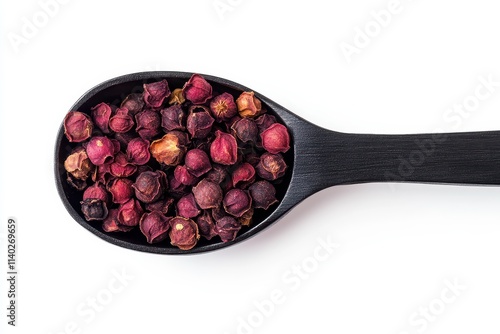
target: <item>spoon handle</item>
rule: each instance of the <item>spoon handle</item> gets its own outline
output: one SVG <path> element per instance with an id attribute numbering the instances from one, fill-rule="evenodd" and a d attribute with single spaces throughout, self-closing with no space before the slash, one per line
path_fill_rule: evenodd
<path id="1" fill-rule="evenodd" d="M 333 185 L 372 182 L 410 182 L 433 183 L 471 184 L 482 185 L 500 185 L 500 131 L 436 134 L 388 135 L 356 134 L 348 134 L 335 132 L 323 129 L 317 129 L 311 144 L 307 150 L 312 156 L 313 162 L 309 165 L 319 181 L 316 185 L 316 190 Z M 318 161 L 314 162 L 315 157 Z"/>

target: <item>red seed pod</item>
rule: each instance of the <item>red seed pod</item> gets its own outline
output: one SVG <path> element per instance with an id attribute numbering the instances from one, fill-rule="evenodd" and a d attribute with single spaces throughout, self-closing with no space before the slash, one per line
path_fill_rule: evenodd
<path id="1" fill-rule="evenodd" d="M 151 244 L 166 240 L 170 226 L 169 222 L 171 218 L 166 217 L 164 214 L 158 211 L 153 211 L 149 213 L 144 213 L 141 218 L 139 224 L 140 229 L 144 236 L 146 236 L 147 242 Z"/>
<path id="2" fill-rule="evenodd" d="M 193 218 L 199 215 L 201 211 L 196 203 L 194 196 L 191 192 L 189 194 L 179 199 L 176 206 L 177 211 L 177 215 L 180 216 L 187 218 Z"/>
<path id="3" fill-rule="evenodd" d="M 231 215 L 235 217 L 241 217 L 244 213 L 250 209 L 252 204 L 252 200 L 248 192 L 240 189 L 231 189 L 225 194 L 223 201 L 223 206 L 226 212 Z"/>
<path id="4" fill-rule="evenodd" d="M 77 111 L 71 111 L 67 113 L 67 114 L 63 122 L 64 130 L 65 135 L 70 142 L 82 142 L 86 140 L 91 136 L 93 129 L 93 124 L 89 116 L 81 112 Z"/>
<path id="5" fill-rule="evenodd" d="M 118 152 L 115 157 L 113 162 L 110 165 L 110 172 L 113 176 L 118 177 L 129 177 L 134 174 L 137 170 L 137 166 L 134 164 L 129 162 L 126 155 L 122 152 Z"/>
<path id="6" fill-rule="evenodd" d="M 141 217 L 143 213 L 143 210 L 139 202 L 136 199 L 132 198 L 119 206 L 117 215 L 117 219 L 119 224 L 131 227 L 138 225 Z"/>
<path id="7" fill-rule="evenodd" d="M 232 117 L 236 116 L 237 112 L 238 112 L 236 104 L 232 95 L 226 92 L 225 92 L 213 98 L 210 103 L 210 109 L 213 116 L 217 122 L 229 121 Z"/>
<path id="8" fill-rule="evenodd" d="M 221 187 L 217 184 L 209 181 L 205 179 L 203 179 L 192 189 L 195 199 L 200 208 L 204 209 L 208 209 L 217 207 L 221 204 L 222 200 L 222 196 L 223 196 Z"/>
<path id="9" fill-rule="evenodd" d="M 237 159 L 237 143 L 235 138 L 230 134 L 217 130 L 216 133 L 216 137 L 212 143 L 210 147 L 210 155 L 213 162 L 224 165 L 232 165 L 236 163 Z"/>
<path id="10" fill-rule="evenodd" d="M 187 152 L 185 156 L 185 165 L 188 171 L 194 176 L 199 177 L 208 172 L 212 168 L 209 157 L 203 150 L 199 149 L 192 149 Z"/>
<path id="11" fill-rule="evenodd" d="M 147 140 L 140 138 L 134 138 L 128 142 L 127 149 L 126 148 L 127 154 L 127 159 L 134 164 L 139 165 L 145 165 L 150 159 L 150 154 L 149 150 L 150 142 Z"/>
<path id="12" fill-rule="evenodd" d="M 160 170 L 156 171 L 145 171 L 138 175 L 135 182 L 132 186 L 135 192 L 136 198 L 145 203 L 149 203 L 157 201 L 165 191 L 167 187 L 167 183 L 166 176 L 164 172 Z"/>
<path id="13" fill-rule="evenodd" d="M 117 218 L 118 214 L 118 209 L 110 209 L 107 218 L 103 221 L 102 228 L 105 232 L 128 232 L 134 228 L 134 227 L 127 226 L 120 224 Z"/>
<path id="14" fill-rule="evenodd" d="M 229 216 L 226 216 L 216 221 L 216 225 L 215 228 L 216 232 L 219 236 L 223 242 L 227 242 L 231 241 L 235 239 L 237 234 L 242 227 L 241 223 L 234 218 Z"/>
<path id="15" fill-rule="evenodd" d="M 159 108 L 163 103 L 164 99 L 168 97 L 171 94 L 168 84 L 166 80 L 156 82 L 152 83 L 143 85 L 144 89 L 143 98 L 147 106 L 153 108 Z"/>
<path id="16" fill-rule="evenodd" d="M 215 236 L 217 235 L 217 234 L 215 230 L 215 224 L 210 212 L 211 211 L 205 210 L 203 210 L 203 213 L 196 219 L 196 223 L 198 226 L 200 235 L 206 239 L 209 240 Z"/>
<path id="17" fill-rule="evenodd" d="M 253 119 L 247 118 L 241 118 L 231 125 L 231 129 L 235 136 L 243 142 L 248 142 L 257 143 L 258 136 L 259 132 L 257 125 Z"/>
<path id="18" fill-rule="evenodd" d="M 151 203 L 147 203 L 145 207 L 147 211 L 158 211 L 164 214 L 164 215 L 168 214 L 169 211 L 172 204 L 173 204 L 174 200 L 173 198 L 165 198 Z"/>
<path id="19" fill-rule="evenodd" d="M 112 202 L 115 203 L 122 204 L 130 200 L 134 194 L 134 191 L 132 187 L 133 181 L 129 179 L 123 178 L 115 178 L 108 183 L 107 186 L 108 191 L 111 193 L 112 198 Z"/>
<path id="20" fill-rule="evenodd" d="M 203 104 L 207 102 L 212 96 L 212 87 L 201 75 L 197 74 L 193 74 L 190 78 L 185 84 L 182 91 L 185 98 L 190 101 L 194 104 Z"/>
<path id="21" fill-rule="evenodd" d="M 179 181 L 182 184 L 187 186 L 191 186 L 195 184 L 199 181 L 199 179 L 190 173 L 185 166 L 177 165 L 174 171 L 174 175 L 175 179 Z"/>
<path id="22" fill-rule="evenodd" d="M 183 250 L 188 250 L 193 248 L 197 243 L 200 237 L 198 227 L 196 223 L 192 220 L 187 218 L 181 217 L 175 217 L 170 220 L 170 229 L 169 236 L 171 240 L 171 244 Z"/>
<path id="23" fill-rule="evenodd" d="M 258 181 L 253 184 L 249 187 L 249 191 L 253 201 L 253 206 L 256 208 L 261 208 L 266 210 L 272 205 L 278 202 L 276 198 L 276 191 L 273 185 L 269 182 L 265 180 L 261 180 L 263 181 Z"/>
<path id="24" fill-rule="evenodd" d="M 86 188 L 83 194 L 83 200 L 90 199 L 98 199 L 104 202 L 108 203 L 109 199 L 108 193 L 105 188 L 101 183 L 97 182 L 87 188 Z"/>
<path id="25" fill-rule="evenodd" d="M 106 103 L 101 103 L 91 108 L 92 120 L 93 118 L 94 123 L 102 132 L 106 134 L 110 133 L 109 124 L 112 113 L 112 108 Z"/>
<path id="26" fill-rule="evenodd" d="M 189 108 L 189 114 L 187 118 L 186 127 L 192 138 L 204 138 L 208 136 L 212 129 L 212 126 L 214 122 L 214 118 L 210 114 L 207 107 L 203 106 L 198 106 L 196 105 Z"/>
<path id="27" fill-rule="evenodd" d="M 253 166 L 247 162 L 244 162 L 235 169 L 232 174 L 232 183 L 233 187 L 237 187 L 239 186 L 243 188 L 247 187 L 250 184 L 255 181 L 255 170 Z"/>
<path id="28" fill-rule="evenodd" d="M 134 94 L 129 94 L 122 102 L 120 106 L 122 108 L 126 108 L 129 112 L 130 114 L 134 115 L 141 111 L 143 108 L 145 103 L 144 102 L 142 94 L 132 93 Z"/>
<path id="29" fill-rule="evenodd" d="M 135 115 L 136 123 L 137 124 L 136 129 L 137 134 L 142 138 L 146 140 L 152 140 L 152 138 L 160 134 L 161 130 L 161 117 L 159 113 L 151 109 L 147 109 L 140 112 Z"/>
<path id="30" fill-rule="evenodd" d="M 101 165 L 109 163 L 113 161 L 115 153 L 115 147 L 113 142 L 109 138 L 102 136 L 96 136 L 91 138 L 86 147 L 86 151 L 89 158 L 91 162 L 95 165 Z"/>
<path id="31" fill-rule="evenodd" d="M 182 109 L 182 108 L 179 104 L 175 104 L 170 107 L 165 108 L 160 111 L 161 117 L 161 125 L 165 132 L 176 130 L 185 130 L 186 114 Z"/>
<path id="32" fill-rule="evenodd" d="M 266 180 L 272 181 L 283 176 L 286 172 L 287 166 L 281 154 L 264 153 L 261 157 L 259 162 L 256 167 L 257 174 L 262 178 Z"/>
<path id="33" fill-rule="evenodd" d="M 264 114 L 255 119 L 255 121 L 258 127 L 259 131 L 259 133 L 261 133 L 273 124 L 277 122 L 275 117 L 272 115 L 268 114 Z"/>
<path id="34" fill-rule="evenodd" d="M 119 108 L 118 110 L 117 108 L 115 115 L 112 116 L 109 121 L 109 128 L 113 131 L 117 133 L 123 133 L 127 132 L 133 128 L 135 124 L 133 118 L 129 115 L 128 110 L 129 109 L 123 108 Z"/>
<path id="35" fill-rule="evenodd" d="M 283 125 L 278 123 L 274 123 L 264 131 L 261 134 L 262 145 L 264 149 L 273 154 L 282 153 L 287 152 L 290 148 L 290 139 L 289 134 L 287 128 Z"/>

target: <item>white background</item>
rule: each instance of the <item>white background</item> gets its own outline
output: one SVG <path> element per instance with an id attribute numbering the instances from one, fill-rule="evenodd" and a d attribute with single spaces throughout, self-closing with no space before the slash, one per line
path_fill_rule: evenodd
<path id="1" fill-rule="evenodd" d="M 0 313 L 2 332 L 13 333 L 141 333 L 154 332 L 191 333 L 274 333 L 299 332 L 320 333 L 444 333 L 499 332 L 500 303 L 500 187 L 471 187 L 407 184 L 373 184 L 333 187 L 308 198 L 283 219 L 259 235 L 239 245 L 208 254 L 182 257 L 145 254 L 109 245 L 74 222 L 59 200 L 53 177 L 53 152 L 56 133 L 68 108 L 90 87 L 107 79 L 127 73 L 150 70 L 178 70 L 218 75 L 251 87 L 313 123 L 337 131 L 367 133 L 416 133 L 442 131 L 500 130 L 500 87 L 466 118 L 445 119 L 447 109 L 473 95 L 482 75 L 500 81 L 500 54 L 498 4 L 489 0 L 460 1 L 400 0 L 400 12 L 348 62 L 340 47 L 342 42 L 353 44 L 357 31 L 374 20 L 370 13 L 387 8 L 390 1 L 304 1 L 220 0 L 231 8 L 220 16 L 212 0 L 180 1 L 143 0 L 132 5 L 124 1 L 69 0 L 44 23 L 41 4 L 34 0 L 2 1 L 1 6 L 0 190 L 2 227 Z M 18 327 L 6 326 L 5 224 L 10 216 L 18 221 Z M 315 268 L 313 254 L 319 239 L 337 241 L 339 248 Z M 10 40 L 33 20 L 45 25 L 15 48 Z M 465 287 L 451 303 L 443 303 L 441 294 L 449 280 Z M 107 288 L 119 271 L 132 277 L 114 294 Z M 96 296 L 107 303 L 93 316 L 88 302 Z M 283 293 L 282 303 L 269 307 L 266 303 L 275 289 Z M 304 264 L 310 272 L 307 278 L 299 278 L 289 270 Z M 418 314 L 431 306 L 430 321 Z M 264 316 L 255 303 L 268 306 Z M 298 287 L 282 277 L 294 277 Z"/>

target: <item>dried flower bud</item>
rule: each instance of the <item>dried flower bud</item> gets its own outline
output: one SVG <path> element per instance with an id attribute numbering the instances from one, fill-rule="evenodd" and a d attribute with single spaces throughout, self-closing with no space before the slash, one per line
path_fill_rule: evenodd
<path id="1" fill-rule="evenodd" d="M 241 217 L 244 213 L 250 209 L 252 204 L 252 200 L 248 192 L 240 189 L 231 189 L 225 194 L 223 201 L 223 205 L 226 212 L 231 215 L 235 217 Z"/>
<path id="2" fill-rule="evenodd" d="M 194 176 L 199 177 L 208 172 L 212 168 L 209 157 L 203 150 L 199 149 L 192 149 L 187 152 L 185 156 L 185 165 L 188 171 Z"/>
<path id="3" fill-rule="evenodd" d="M 185 84 L 183 88 L 183 93 L 185 98 L 190 101 L 194 104 L 203 104 L 207 102 L 212 96 L 212 87 L 201 75 L 197 74 L 193 74 L 189 80 Z"/>
<path id="4" fill-rule="evenodd" d="M 205 138 L 211 132 L 214 119 L 210 114 L 207 107 L 203 106 L 191 106 L 189 109 L 189 114 L 187 118 L 187 123 L 186 127 L 192 138 Z"/>
<path id="5" fill-rule="evenodd" d="M 185 166 L 179 165 L 174 169 L 174 175 L 175 179 L 179 181 L 181 184 L 189 186 L 193 185 L 197 183 L 199 179 L 190 173 Z"/>
<path id="6" fill-rule="evenodd" d="M 118 152 L 115 157 L 113 162 L 110 165 L 110 172 L 113 176 L 118 177 L 129 177 L 135 173 L 137 169 L 137 166 L 129 162 L 126 155 L 122 152 Z"/>
<path id="7" fill-rule="evenodd" d="M 133 229 L 133 227 L 122 225 L 119 222 L 117 218 L 118 214 L 118 209 L 110 209 L 107 218 L 103 221 L 102 228 L 105 232 L 128 232 Z"/>
<path id="8" fill-rule="evenodd" d="M 101 183 L 97 182 L 98 183 L 95 183 L 91 186 L 85 189 L 84 193 L 83 194 L 83 200 L 92 199 L 98 199 L 102 201 L 107 203 L 109 199 L 108 197 L 108 193 L 105 188 Z"/>
<path id="9" fill-rule="evenodd" d="M 205 179 L 203 179 L 192 189 L 195 199 L 200 208 L 205 209 L 215 208 L 220 205 L 223 196 L 221 187 L 219 185 L 209 181 Z"/>
<path id="10" fill-rule="evenodd" d="M 134 191 L 132 187 L 133 181 L 129 179 L 125 178 L 115 178 L 108 183 L 107 186 L 108 191 L 111 193 L 113 203 L 122 204 L 130 200 L 134 194 Z"/>
<path id="11" fill-rule="evenodd" d="M 92 114 L 92 118 L 94 122 L 94 123 L 104 134 L 110 133 L 109 124 L 112 112 L 112 108 L 107 104 L 105 103 L 101 103 L 91 108 Z"/>
<path id="12" fill-rule="evenodd" d="M 276 154 L 281 152 L 284 153 L 290 149 L 290 139 L 287 128 L 283 124 L 275 123 L 261 133 L 262 145 L 264 149 L 271 153 Z"/>
<path id="13" fill-rule="evenodd" d="M 215 230 L 215 225 L 212 217 L 209 211 L 208 210 L 204 210 L 202 214 L 196 219 L 196 222 L 198 226 L 200 235 L 206 239 L 209 240 L 215 236 L 217 235 L 217 234 Z"/>
<path id="14" fill-rule="evenodd" d="M 264 114 L 255 119 L 255 121 L 258 127 L 259 131 L 260 134 L 273 124 L 277 122 L 275 117 L 272 115 L 268 114 Z"/>
<path id="15" fill-rule="evenodd" d="M 235 169 L 232 174 L 232 183 L 233 187 L 241 186 L 243 189 L 255 180 L 255 171 L 254 167 L 250 164 L 246 162 L 244 162 Z"/>
<path id="16" fill-rule="evenodd" d="M 134 124 L 133 118 L 129 115 L 128 110 L 129 109 L 123 108 L 119 108 L 118 110 L 117 108 L 115 115 L 110 118 L 109 123 L 109 128 L 113 131 L 117 133 L 123 133 L 127 132 L 133 128 Z"/>
<path id="17" fill-rule="evenodd" d="M 159 113 L 153 110 L 147 109 L 136 114 L 135 117 L 137 126 L 136 131 L 140 137 L 146 140 L 150 140 L 154 137 L 160 134 L 161 130 L 161 117 Z"/>
<path id="18" fill-rule="evenodd" d="M 77 111 L 69 111 L 66 116 L 63 123 L 64 128 L 64 132 L 67 138 L 71 142 L 82 142 L 86 140 L 91 136 L 93 129 L 93 124 L 89 116 L 81 112 Z"/>
<path id="19" fill-rule="evenodd" d="M 170 226 L 169 222 L 170 218 L 167 218 L 165 215 L 158 211 L 154 211 L 152 212 L 143 214 L 140 220 L 139 225 L 141 231 L 146 238 L 148 243 L 153 244 L 165 240 L 167 237 Z"/>
<path id="20" fill-rule="evenodd" d="M 109 138 L 102 136 L 96 136 L 91 138 L 87 145 L 86 150 L 88 156 L 91 162 L 95 165 L 101 165 L 109 163 L 113 161 L 115 153 L 115 147 L 113 142 Z"/>
<path id="21" fill-rule="evenodd" d="M 256 117 L 261 113 L 262 109 L 261 101 L 254 96 L 254 92 L 242 92 L 236 101 L 239 113 L 241 117 Z"/>
<path id="22" fill-rule="evenodd" d="M 237 108 L 236 104 L 232 95 L 226 92 L 225 92 L 213 98 L 210 103 L 210 109 L 213 116 L 217 122 L 221 122 L 229 120 L 237 114 Z"/>
<path id="23" fill-rule="evenodd" d="M 149 171 L 143 172 L 137 176 L 135 183 L 132 186 L 135 191 L 136 198 L 145 203 L 150 203 L 155 201 L 159 199 L 167 187 L 167 182 L 165 173 L 159 170 L 157 171 Z"/>
<path id="24" fill-rule="evenodd" d="M 199 215 L 201 211 L 196 203 L 194 196 L 192 193 L 189 194 L 179 199 L 176 206 L 177 211 L 177 215 L 186 218 L 193 218 Z"/>
<path id="25" fill-rule="evenodd" d="M 81 210 L 84 216 L 85 220 L 89 221 L 98 220 L 103 220 L 107 217 L 108 213 L 107 206 L 105 202 L 99 199 L 87 199 L 80 202 L 81 206 Z"/>
<path id="26" fill-rule="evenodd" d="M 230 134 L 217 130 L 216 133 L 216 137 L 212 143 L 210 147 L 210 155 L 213 162 L 225 165 L 232 165 L 236 163 L 237 159 L 237 143 L 235 138 Z"/>
<path id="27" fill-rule="evenodd" d="M 269 182 L 265 180 L 261 180 L 263 181 L 258 181 L 253 184 L 249 187 L 249 191 L 252 198 L 254 207 L 259 208 L 266 210 L 272 205 L 278 202 L 275 196 L 276 195 L 276 191 L 273 185 Z"/>
<path id="28" fill-rule="evenodd" d="M 174 104 L 172 107 L 165 108 L 160 111 L 161 117 L 161 125 L 165 132 L 176 130 L 185 130 L 185 123 L 186 115 L 182 108 L 179 104 Z"/>
<path id="29" fill-rule="evenodd" d="M 182 91 L 182 88 L 176 88 L 171 94 L 171 95 L 168 102 L 170 105 L 175 104 L 182 104 L 185 102 L 185 98 Z"/>
<path id="30" fill-rule="evenodd" d="M 139 202 L 136 199 L 132 198 L 130 200 L 120 205 L 118 209 L 117 219 L 119 224 L 127 226 L 137 226 L 143 213 L 143 210 Z"/>
<path id="31" fill-rule="evenodd" d="M 147 163 L 150 159 L 150 155 L 149 148 L 150 144 L 147 140 L 140 138 L 134 138 L 128 142 L 127 149 L 126 148 L 127 154 L 127 159 L 136 165 L 143 165 Z"/>
<path id="32" fill-rule="evenodd" d="M 249 118 L 242 118 L 235 122 L 231 127 L 231 129 L 236 136 L 243 142 L 249 142 L 256 143 L 259 133 L 258 128 L 254 120 Z"/>
<path id="33" fill-rule="evenodd" d="M 254 209 L 253 207 L 249 207 L 251 208 L 245 212 L 241 217 L 237 218 L 238 222 L 240 222 L 243 226 L 247 226 L 251 225 L 253 219 Z"/>
<path id="34" fill-rule="evenodd" d="M 236 238 L 237 233 L 238 233 L 242 226 L 240 222 L 238 222 L 234 217 L 226 216 L 216 221 L 215 229 L 217 233 L 223 242 L 227 242 L 232 241 Z"/>
<path id="35" fill-rule="evenodd" d="M 260 161 L 256 167 L 257 174 L 262 178 L 266 180 L 272 181 L 284 175 L 287 168 L 287 166 L 281 154 L 264 153 L 261 157 Z"/>
<path id="36" fill-rule="evenodd" d="M 149 211 L 158 211 L 166 215 L 168 212 L 174 200 L 173 198 L 165 198 L 159 200 L 155 202 L 149 203 L 146 204 L 146 210 Z"/>
<path id="37" fill-rule="evenodd" d="M 182 160 L 186 151 L 186 147 L 181 144 L 181 137 L 176 134 L 172 132 L 168 132 L 160 139 L 153 141 L 150 146 L 150 151 L 152 155 L 158 162 L 171 166 L 175 166 L 179 164 Z"/>
<path id="38" fill-rule="evenodd" d="M 200 237 L 198 227 L 196 223 L 193 220 L 182 217 L 175 217 L 170 220 L 170 224 L 171 228 L 169 234 L 172 246 L 176 246 L 182 250 L 188 250 L 193 248 L 196 244 Z"/>
<path id="39" fill-rule="evenodd" d="M 156 82 L 152 83 L 143 85 L 144 89 L 143 98 L 147 106 L 154 108 L 159 108 L 163 103 L 164 99 L 168 97 L 171 92 L 170 92 L 168 84 L 166 80 Z"/>
<path id="40" fill-rule="evenodd" d="M 143 109 L 144 105 L 144 101 L 142 97 L 142 94 L 132 93 L 134 94 L 129 94 L 122 102 L 120 106 L 122 108 L 126 108 L 129 112 L 130 114 L 134 115 L 141 111 Z"/>
<path id="41" fill-rule="evenodd" d="M 87 153 L 83 147 L 78 147 L 67 157 L 64 163 L 64 167 L 67 172 L 74 178 L 80 180 L 85 181 L 91 173 L 93 171 L 94 167 L 91 162 L 87 154 Z"/>

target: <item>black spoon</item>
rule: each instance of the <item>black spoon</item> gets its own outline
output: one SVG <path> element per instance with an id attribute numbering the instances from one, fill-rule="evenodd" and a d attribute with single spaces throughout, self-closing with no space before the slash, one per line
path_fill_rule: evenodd
<path id="1" fill-rule="evenodd" d="M 196 247 L 187 251 L 171 246 L 167 243 L 148 245 L 140 233 L 104 233 L 99 224 L 95 225 L 84 220 L 79 209 L 81 196 L 67 184 L 63 162 L 71 148 L 64 135 L 64 130 L 61 125 L 57 138 L 55 154 L 55 173 L 58 192 L 67 210 L 78 223 L 104 240 L 123 247 L 146 252 L 166 254 L 190 254 L 211 251 L 238 243 L 256 234 L 282 217 L 305 198 L 325 188 L 336 185 L 372 182 L 406 182 L 491 185 L 500 185 L 500 131 L 436 134 L 390 135 L 356 134 L 339 133 L 321 128 L 301 118 L 264 96 L 255 92 L 256 97 L 260 99 L 270 112 L 279 117 L 288 128 L 292 137 L 292 147 L 286 157 L 290 163 L 288 173 L 277 194 L 280 202 L 275 209 L 255 217 L 251 227 L 243 231 L 232 242 L 200 242 Z M 70 109 L 84 111 L 103 101 L 117 104 L 129 93 L 135 90 L 140 92 L 144 83 L 166 79 L 172 87 L 180 87 L 193 73 L 153 71 L 126 75 L 103 82 L 84 94 Z M 252 90 L 228 80 L 208 75 L 203 75 L 217 90 L 235 93 Z"/>

